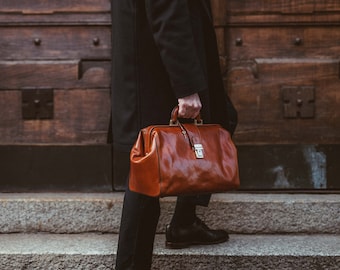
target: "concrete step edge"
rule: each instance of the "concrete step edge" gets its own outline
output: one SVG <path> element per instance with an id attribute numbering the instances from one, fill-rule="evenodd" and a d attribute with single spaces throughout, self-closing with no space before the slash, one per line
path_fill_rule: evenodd
<path id="1" fill-rule="evenodd" d="M 243 270 L 256 269 L 273 269 L 278 270 L 285 269 L 336 270 L 340 264 L 340 235 L 231 235 L 229 242 L 211 246 L 200 246 L 179 250 L 171 250 L 164 248 L 164 235 L 157 235 L 155 243 L 153 269 L 171 270 L 200 269 L 209 270 L 214 269 Z M 0 269 L 5 270 L 30 269 L 38 270 L 43 269 L 113 269 L 117 245 L 117 235 L 113 234 L 75 234 L 71 235 L 59 234 L 0 234 Z"/>
<path id="2" fill-rule="evenodd" d="M 340 234 L 340 194 L 330 194 L 326 195 L 314 194 L 258 194 L 231 193 L 214 195 L 208 208 L 198 207 L 198 214 L 210 227 L 225 229 L 232 233 L 327 233 Z M 0 233 L 27 232 L 76 233 L 91 232 L 118 233 L 119 229 L 123 198 L 123 193 L 24 193 L 0 194 Z M 158 228 L 159 233 L 164 232 L 165 225 L 169 223 L 174 210 L 175 198 L 163 198 L 161 202 L 161 215 Z"/>

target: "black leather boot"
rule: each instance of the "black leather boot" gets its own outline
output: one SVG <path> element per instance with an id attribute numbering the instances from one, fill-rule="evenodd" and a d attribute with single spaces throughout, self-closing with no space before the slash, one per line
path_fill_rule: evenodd
<path id="1" fill-rule="evenodd" d="M 222 243 L 228 241 L 229 237 L 228 233 L 223 230 L 213 230 L 209 229 L 207 225 L 202 221 L 198 218 L 196 218 L 193 224 L 182 226 L 178 226 L 168 225 L 166 228 L 166 247 L 174 249 L 186 248 L 193 245 L 208 245 Z"/>

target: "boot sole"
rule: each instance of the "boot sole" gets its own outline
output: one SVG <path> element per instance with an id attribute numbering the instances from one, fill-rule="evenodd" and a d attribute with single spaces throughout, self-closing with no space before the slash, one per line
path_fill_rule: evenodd
<path id="1" fill-rule="evenodd" d="M 205 245 L 213 245 L 223 243 L 228 241 L 229 239 L 229 237 L 223 239 L 221 239 L 217 241 L 211 242 L 174 242 L 166 241 L 165 244 L 166 248 L 173 249 L 178 249 L 189 248 L 190 246 Z"/>

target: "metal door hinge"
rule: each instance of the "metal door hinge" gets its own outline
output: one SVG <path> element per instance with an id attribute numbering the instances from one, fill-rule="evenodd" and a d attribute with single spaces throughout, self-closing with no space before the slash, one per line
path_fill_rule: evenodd
<path id="1" fill-rule="evenodd" d="M 283 112 L 285 118 L 315 118 L 315 86 L 282 86 L 283 100 Z"/>
<path id="2" fill-rule="evenodd" d="M 22 118 L 25 120 L 53 119 L 54 111 L 54 102 L 53 104 L 54 94 L 53 89 L 49 88 L 25 88 L 21 90 L 22 94 Z"/>

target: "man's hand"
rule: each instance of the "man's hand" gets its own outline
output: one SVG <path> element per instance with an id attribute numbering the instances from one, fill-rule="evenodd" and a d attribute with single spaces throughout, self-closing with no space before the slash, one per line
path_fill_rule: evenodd
<path id="1" fill-rule="evenodd" d="M 199 95 L 196 92 L 195 94 L 181 98 L 178 99 L 179 111 L 178 116 L 182 118 L 190 118 L 194 119 L 199 113 L 202 107 L 202 106 Z"/>

